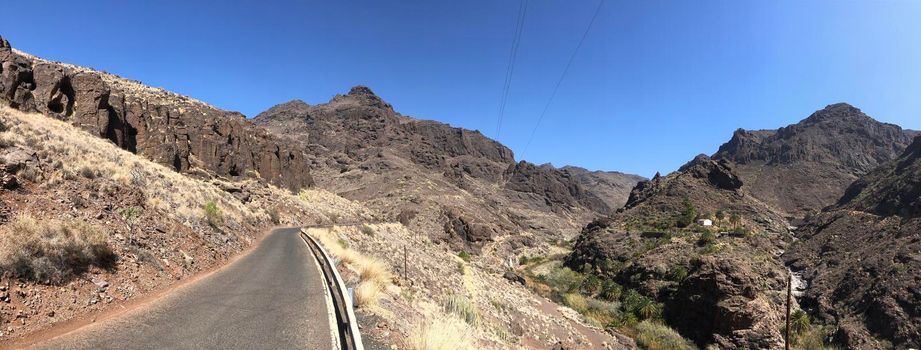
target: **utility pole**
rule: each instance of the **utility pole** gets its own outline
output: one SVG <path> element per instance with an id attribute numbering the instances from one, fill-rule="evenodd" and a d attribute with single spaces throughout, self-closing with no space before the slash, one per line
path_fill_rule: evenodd
<path id="1" fill-rule="evenodd" d="M 788 273 L 787 297 L 786 304 L 786 318 L 785 341 L 785 350 L 789 350 L 790 346 L 789 346 L 791 319 L 790 321 L 791 309 L 792 287 L 792 274 Z"/>

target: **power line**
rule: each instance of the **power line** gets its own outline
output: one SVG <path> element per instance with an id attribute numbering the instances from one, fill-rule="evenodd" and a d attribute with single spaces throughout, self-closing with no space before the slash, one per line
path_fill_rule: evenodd
<path id="1" fill-rule="evenodd" d="M 519 11 L 516 23 L 516 28 L 512 44 L 502 93 L 500 99 L 499 115 L 497 124 L 496 139 L 500 135 L 503 117 L 508 98 L 515 63 L 519 46 L 520 46 L 521 36 L 523 32 L 523 27 L 528 5 L 528 0 L 522 0 L 519 7 Z"/>
<path id="2" fill-rule="evenodd" d="M 569 70 L 579 50 L 583 44 L 597 17 L 603 5 L 605 0 L 601 0 L 598 5 L 586 29 L 568 61 L 559 79 L 556 83 L 547 103 L 543 109 L 532 131 L 524 149 L 521 155 L 523 158 L 532 142 L 536 132 L 540 125 L 553 100 L 556 95 L 561 84 Z"/>

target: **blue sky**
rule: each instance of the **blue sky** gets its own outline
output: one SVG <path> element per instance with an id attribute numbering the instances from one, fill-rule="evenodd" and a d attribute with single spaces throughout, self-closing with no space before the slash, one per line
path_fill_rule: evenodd
<path id="1" fill-rule="evenodd" d="M 921 1 L 606 1 L 526 154 L 523 148 L 561 73 L 599 2 L 530 0 L 499 141 L 514 149 L 516 156 L 536 163 L 571 164 L 596 169 L 625 171 L 646 176 L 672 171 L 698 153 L 712 153 L 738 128 L 774 128 L 796 122 L 832 102 L 850 102 L 875 118 L 917 130 L 921 128 Z M 297 98 L 313 104 L 324 102 L 358 84 L 368 85 L 404 115 L 441 121 L 496 136 L 498 109 L 520 1 L 284 1 L 228 1 L 220 6 L 184 1 L 87 1 L 75 6 L 71 2 L 30 0 L 0 22 L 0 32 L 14 47 L 46 58 L 93 67 L 201 99 L 222 108 L 240 111 L 251 117 L 277 103 Z"/>

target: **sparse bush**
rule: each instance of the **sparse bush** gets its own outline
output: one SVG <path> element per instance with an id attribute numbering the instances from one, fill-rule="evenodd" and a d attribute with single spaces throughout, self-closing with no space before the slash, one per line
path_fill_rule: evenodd
<path id="1" fill-rule="evenodd" d="M 587 308 L 585 315 L 586 317 L 595 321 L 600 326 L 606 326 L 611 324 L 622 317 L 623 313 L 621 311 L 619 303 L 600 300 L 592 298 L 586 298 Z"/>
<path id="2" fill-rule="evenodd" d="M 31 182 L 39 182 L 41 175 L 39 171 L 33 167 L 28 166 L 18 172 L 19 177 L 20 177 Z"/>
<path id="3" fill-rule="evenodd" d="M 588 306 L 586 301 L 584 297 L 580 294 L 576 293 L 567 293 L 563 295 L 563 300 L 564 304 L 576 311 L 583 314 L 588 310 Z"/>
<path id="4" fill-rule="evenodd" d="M 363 308 L 369 308 L 377 305 L 382 293 L 381 287 L 372 281 L 363 281 L 358 285 L 354 291 L 354 303 L 356 307 Z"/>
<path id="5" fill-rule="evenodd" d="M 695 208 L 688 198 L 685 198 L 683 202 L 684 207 L 681 212 L 676 221 L 676 225 L 681 228 L 689 226 L 692 224 L 697 216 L 697 212 Z"/>
<path id="6" fill-rule="evenodd" d="M 584 279 L 583 275 L 566 267 L 554 268 L 546 279 L 547 284 L 555 291 L 561 294 L 576 292 L 581 286 Z"/>
<path id="7" fill-rule="evenodd" d="M 373 236 L 375 233 L 375 232 L 374 228 L 364 223 L 360 229 L 361 233 L 362 233 L 369 236 Z"/>
<path id="8" fill-rule="evenodd" d="M 6 135 L 7 134 L 3 134 L 1 135 L 0 136 L 0 149 L 8 148 L 14 145 L 13 141 L 10 140 Z"/>
<path id="9" fill-rule="evenodd" d="M 801 310 L 796 310 L 791 316 L 791 331 L 792 335 L 797 336 L 803 334 L 809 330 L 811 324 L 809 316 L 805 312 Z"/>
<path id="10" fill-rule="evenodd" d="M 468 325 L 461 321 L 453 318 L 436 318 L 431 320 L 428 320 L 412 329 L 404 341 L 404 345 L 407 349 L 414 350 L 445 350 L 468 349 L 474 348 L 473 343 L 473 335 Z"/>
<path id="11" fill-rule="evenodd" d="M 640 346 L 646 349 L 653 350 L 693 350 L 697 349 L 693 343 L 682 337 L 679 333 L 665 325 L 659 323 L 648 321 L 643 321 L 635 325 L 635 339 Z"/>
<path id="12" fill-rule="evenodd" d="M 269 215 L 270 219 L 273 224 L 277 225 L 281 224 L 281 220 L 279 211 L 277 207 L 273 207 L 269 209 L 268 208 L 267 214 Z"/>
<path id="13" fill-rule="evenodd" d="M 38 221 L 28 216 L 19 216 L 9 224 L 0 236 L 0 269 L 20 277 L 45 282 L 62 282 L 83 272 L 91 266 L 110 267 L 116 258 L 104 235 L 95 228 L 81 221 L 70 221 L 46 220 Z"/>
<path id="14" fill-rule="evenodd" d="M 614 281 L 609 280 L 605 280 L 602 286 L 601 297 L 608 301 L 616 301 L 620 299 L 622 292 L 622 287 Z"/>
<path id="15" fill-rule="evenodd" d="M 601 291 L 602 283 L 601 279 L 597 276 L 593 274 L 587 274 L 584 279 L 581 288 L 584 293 L 591 296 L 595 295 Z"/>
<path id="16" fill-rule="evenodd" d="M 88 179 L 95 179 L 98 175 L 97 171 L 94 169 L 88 166 L 84 165 L 78 169 L 78 173 L 82 176 Z"/>
<path id="17" fill-rule="evenodd" d="M 362 281 L 371 281 L 378 284 L 379 286 L 383 287 L 390 283 L 392 277 L 384 263 L 379 260 L 369 257 L 360 256 L 354 263 Z"/>
<path id="18" fill-rule="evenodd" d="M 716 236 L 713 232 L 709 231 L 704 231 L 701 235 L 698 241 L 698 245 L 703 246 L 704 246 L 715 243 L 716 241 Z"/>
<path id="19" fill-rule="evenodd" d="M 116 209 L 116 212 L 122 220 L 129 223 L 140 216 L 142 212 L 142 209 L 137 207 L 125 207 Z"/>
<path id="20" fill-rule="evenodd" d="M 679 282 L 679 283 L 683 281 L 688 275 L 688 270 L 683 266 L 676 266 L 671 272 L 670 276 L 672 281 Z"/>
<path id="21" fill-rule="evenodd" d="M 469 263 L 471 260 L 471 255 L 465 251 L 461 251 L 456 255 L 464 261 Z"/>
<path id="22" fill-rule="evenodd" d="M 214 228 L 218 228 L 224 225 L 224 217 L 222 209 L 213 201 L 208 201 L 203 207 L 205 218 L 208 224 Z"/>
<path id="23" fill-rule="evenodd" d="M 481 323 L 481 317 L 479 308 L 467 296 L 452 294 L 447 297 L 444 302 L 444 310 L 450 314 L 454 314 L 469 324 L 476 327 Z"/>

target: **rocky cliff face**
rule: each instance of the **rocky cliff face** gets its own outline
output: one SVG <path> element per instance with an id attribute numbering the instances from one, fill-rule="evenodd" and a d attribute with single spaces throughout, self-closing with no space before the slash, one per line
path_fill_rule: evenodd
<path id="1" fill-rule="evenodd" d="M 730 141 L 721 146 L 713 158 L 734 163 L 736 171 L 755 197 L 773 207 L 781 209 L 786 216 L 800 218 L 810 211 L 816 211 L 835 202 L 846 187 L 858 177 L 897 157 L 911 141 L 916 132 L 902 129 L 895 125 L 878 122 L 851 105 L 840 103 L 827 106 L 798 123 L 775 130 L 748 131 L 740 129 L 736 131 Z"/>
<path id="2" fill-rule="evenodd" d="M 110 140 L 120 147 L 181 171 L 199 168 L 224 176 L 237 177 L 257 175 L 279 186 L 295 189 L 311 185 L 312 179 L 302 152 L 298 149 L 289 147 L 246 120 L 242 114 L 223 111 L 189 98 L 152 88 L 105 73 L 70 65 L 47 61 L 12 50 L 8 42 L 0 38 L 0 99 L 12 107 L 26 111 L 37 111 L 56 118 L 69 121 L 99 136 Z"/>
<path id="3" fill-rule="evenodd" d="M 822 322 L 836 326 L 835 341 L 850 348 L 873 349 L 894 345 L 898 348 L 916 348 L 921 346 L 921 256 L 921 167 L 921 136 L 896 159 L 862 177 L 851 185 L 837 205 L 811 218 L 795 234 L 802 240 L 783 255 L 794 270 L 802 271 L 808 283 L 802 303 Z"/>

